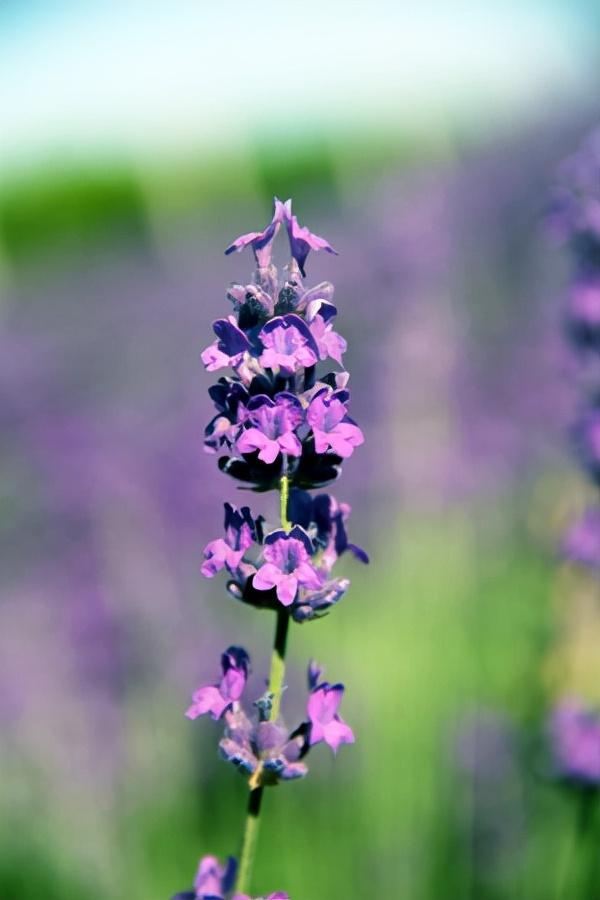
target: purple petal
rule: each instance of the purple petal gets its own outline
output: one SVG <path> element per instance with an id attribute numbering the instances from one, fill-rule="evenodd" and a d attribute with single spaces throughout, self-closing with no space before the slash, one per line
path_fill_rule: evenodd
<path id="1" fill-rule="evenodd" d="M 223 698 L 218 688 L 213 685 L 199 688 L 193 695 L 193 702 L 187 710 L 185 714 L 189 719 L 193 720 L 202 715 L 209 714 L 214 720 L 218 720 L 229 705 L 229 701 Z"/>
<path id="2" fill-rule="evenodd" d="M 253 580 L 253 586 L 258 590 L 269 590 L 277 586 L 283 576 L 281 570 L 275 565 L 271 563 L 265 563 L 256 573 Z"/>
<path id="3" fill-rule="evenodd" d="M 213 324 L 213 329 L 216 335 L 219 340 L 218 345 L 219 350 L 231 357 L 233 357 L 250 349 L 250 344 L 245 334 L 237 325 L 233 316 L 231 316 L 227 319 L 218 319 Z"/>
<path id="4" fill-rule="evenodd" d="M 286 209 L 285 220 L 290 246 L 291 255 L 296 261 L 299 267 L 301 274 L 305 277 L 305 262 L 310 250 L 318 251 L 323 250 L 337 255 L 337 251 L 323 238 L 313 233 L 306 227 L 300 226 L 296 216 L 291 215 L 291 207 Z"/>
<path id="5" fill-rule="evenodd" d="M 287 607 L 293 603 L 296 597 L 298 586 L 298 580 L 294 574 L 283 575 L 277 585 L 277 596 L 282 605 Z"/>

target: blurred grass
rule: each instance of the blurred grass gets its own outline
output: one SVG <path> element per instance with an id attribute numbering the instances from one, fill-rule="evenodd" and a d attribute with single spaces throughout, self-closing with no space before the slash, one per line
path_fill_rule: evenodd
<path id="1" fill-rule="evenodd" d="M 352 590 L 342 607 L 320 623 L 293 629 L 290 650 L 290 680 L 301 680 L 303 661 L 312 656 L 327 662 L 331 678 L 344 677 L 348 688 L 343 713 L 356 728 L 357 746 L 343 749 L 334 763 L 325 747 L 314 751 L 309 779 L 267 792 L 255 881 L 256 891 L 284 886 L 295 900 L 370 896 L 424 898 L 551 897 L 555 858 L 572 814 L 567 802 L 522 761 L 529 785 L 522 798 L 528 837 L 505 867 L 479 872 L 461 812 L 467 799 L 454 760 L 454 734 L 465 714 L 479 708 L 500 710 L 526 734 L 537 727 L 544 712 L 539 679 L 549 641 L 548 607 L 552 570 L 518 535 L 507 545 L 482 548 L 472 510 L 462 510 L 435 522 L 410 519 L 373 547 L 372 569 L 354 572 Z M 147 900 L 166 897 L 190 881 L 198 855 L 204 852 L 235 853 L 246 795 L 243 779 L 215 759 L 215 728 L 206 721 L 193 730 L 177 716 L 176 734 L 164 735 L 176 717 L 167 697 L 152 698 L 152 710 L 164 710 L 146 772 L 136 768 L 134 753 L 120 793 L 113 871 L 85 896 Z M 44 873 L 44 858 L 54 860 L 51 832 L 44 839 L 44 857 L 31 851 L 29 866 L 22 867 L 23 846 L 10 862 L 10 844 L 3 844 L 0 897 L 34 897 Z M 61 883 L 63 898 L 83 897 L 76 885 L 86 872 Z M 126 709 L 128 721 L 149 713 L 148 706 Z M 11 864 L 21 879 L 11 882 Z M 269 633 L 264 635 L 264 654 L 268 654 Z M 12 893 L 11 883 L 19 884 L 20 894 Z M 72 865 L 75 874 L 77 850 L 74 846 Z"/>
<path id="2" fill-rule="evenodd" d="M 576 816 L 570 799 L 545 780 L 538 747 L 546 706 L 543 675 L 555 630 L 551 600 L 555 570 L 522 530 L 512 496 L 492 512 L 474 504 L 421 518 L 409 513 L 391 528 L 373 529 L 370 569 L 351 568 L 352 589 L 342 606 L 322 622 L 294 629 L 290 646 L 290 699 L 302 680 L 305 661 L 312 656 L 327 664 L 327 675 L 347 683 L 343 714 L 356 730 L 357 746 L 342 749 L 335 764 L 322 746 L 311 755 L 312 772 L 306 781 L 277 788 L 267 794 L 255 878 L 255 891 L 286 889 L 294 900 L 310 900 L 373 897 L 443 900 L 547 899 L 553 896 Z M 43 810 L 35 803 L 35 776 L 18 760 L 14 768 L 32 795 L 8 800 L 0 863 L 0 899 L 160 900 L 190 884 L 199 855 L 213 851 L 221 856 L 236 852 L 247 794 L 243 779 L 216 759 L 217 728 L 205 721 L 192 727 L 181 716 L 181 699 L 166 690 L 145 698 L 142 685 L 124 700 L 123 713 L 127 724 L 126 759 L 114 806 L 110 798 L 98 797 L 98 818 L 107 846 L 89 853 L 87 832 L 70 809 Z M 327 142 L 317 140 L 297 151 L 258 144 L 250 157 L 182 165 L 172 171 L 142 172 L 129 167 L 70 169 L 10 185 L 0 193 L 0 242 L 10 269 L 24 276 L 93 252 L 100 244 L 121 239 L 142 245 L 152 241 L 152 215 L 164 218 L 213 213 L 218 228 L 220 205 L 288 194 L 318 197 L 320 203 L 335 206 L 354 173 L 446 152 L 437 148 L 385 147 L 368 155 L 357 141 L 333 162 Z M 511 792 L 508 821 L 497 823 L 509 834 L 509 852 L 480 851 L 477 829 L 491 824 L 477 820 L 477 784 L 461 773 L 456 758 L 456 735 L 482 710 L 501 714 L 516 733 L 516 774 L 509 785 L 494 781 L 494 760 L 489 760 L 491 793 Z M 268 657 L 271 623 L 264 615 L 250 626 L 256 650 Z M 254 612 L 229 606 L 222 619 L 247 622 Z M 490 516 L 516 524 L 499 536 L 487 524 Z M 500 795 L 496 815 L 505 814 Z"/>

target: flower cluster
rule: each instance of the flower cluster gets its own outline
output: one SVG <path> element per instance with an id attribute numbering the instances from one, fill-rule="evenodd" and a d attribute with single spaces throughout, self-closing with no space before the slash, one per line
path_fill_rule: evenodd
<path id="1" fill-rule="evenodd" d="M 210 578 L 224 569 L 231 576 L 227 587 L 231 595 L 251 605 L 276 609 L 281 606 L 287 607 L 295 621 L 302 622 L 323 615 L 344 596 L 349 586 L 349 579 L 333 577 L 332 570 L 337 558 L 348 550 L 360 561 L 367 563 L 369 558 L 363 549 L 349 542 L 346 529 L 350 508 L 347 504 L 339 504 L 332 495 L 324 493 L 313 496 L 303 489 L 292 488 L 289 495 L 288 514 L 290 522 L 298 523 L 289 530 L 278 528 L 264 535 L 262 518 L 253 519 L 247 506 L 239 510 L 225 503 L 225 537 L 210 542 L 204 549 L 203 575 Z"/>
<path id="2" fill-rule="evenodd" d="M 573 442 L 580 464 L 594 485 L 596 497 L 600 488 L 600 129 L 587 138 L 579 150 L 563 163 L 560 182 L 556 190 L 552 221 L 561 239 L 569 245 L 572 270 L 565 313 L 566 332 L 576 357 L 581 378 L 581 405 L 573 431 Z M 597 498 L 566 533 L 563 543 L 563 551 L 568 558 L 587 567 L 596 574 L 600 574 L 600 503 Z"/>
<path id="3" fill-rule="evenodd" d="M 345 686 L 321 681 L 322 670 L 312 662 L 308 670 L 308 695 L 305 720 L 292 730 L 288 729 L 280 717 L 274 722 L 271 717 L 272 697 L 268 691 L 253 702 L 254 711 L 250 716 L 241 703 L 249 671 L 250 660 L 246 651 L 238 647 L 231 647 L 222 654 L 221 661 L 222 676 L 217 683 L 201 687 L 195 692 L 186 714 L 191 720 L 206 714 L 216 720 L 223 719 L 225 723 L 225 734 L 219 745 L 222 757 L 250 777 L 253 786 L 273 784 L 281 780 L 291 780 L 304 777 L 308 771 L 306 764 L 302 761 L 312 746 L 324 741 L 335 753 L 342 743 L 354 743 L 353 731 L 338 714 Z"/>
<path id="4" fill-rule="evenodd" d="M 171 900 L 224 900 L 233 888 L 237 866 L 235 860 L 231 857 L 226 860 L 225 864 L 221 864 L 215 856 L 205 856 L 200 860 L 194 882 L 193 890 L 178 893 Z M 231 900 L 289 900 L 288 894 L 281 892 L 274 892 L 263 898 L 252 898 L 248 895 L 236 893 Z"/>
<path id="5" fill-rule="evenodd" d="M 250 670 L 250 655 L 241 647 L 231 646 L 221 655 L 221 673 L 215 682 L 198 688 L 186 713 L 189 720 L 208 715 L 225 726 L 219 745 L 221 755 L 249 780 L 248 814 L 238 867 L 232 859 L 223 866 L 212 856 L 201 859 L 193 891 L 177 895 L 178 900 L 252 900 L 248 893 L 254 844 L 253 831 L 264 788 L 307 775 L 306 757 L 314 744 L 325 743 L 336 753 L 341 744 L 354 742 L 354 733 L 339 714 L 345 686 L 322 680 L 322 669 L 312 662 L 308 668 L 308 694 L 303 716 L 293 728 L 287 727 L 280 712 L 289 621 L 302 623 L 325 615 L 346 593 L 350 581 L 333 573 L 336 562 L 346 551 L 363 563 L 369 562 L 366 552 L 350 541 L 346 530 L 351 508 L 325 492 L 316 493 L 338 477 L 342 463 L 365 441 L 361 430 L 349 413 L 348 373 L 342 369 L 347 343 L 335 328 L 337 310 L 332 301 L 334 288 L 328 281 L 308 289 L 302 284 L 309 251 L 336 252 L 325 239 L 300 226 L 290 203 L 275 198 L 272 221 L 262 230 L 241 235 L 226 249 L 227 254 L 250 247 L 257 265 L 251 284 L 232 284 L 227 294 L 233 311 L 213 324 L 215 339 L 200 355 L 207 371 L 220 375 L 208 392 L 216 410 L 205 431 L 205 450 L 218 455 L 218 469 L 257 492 L 276 490 L 280 493 L 280 522 L 271 528 L 248 507 L 225 503 L 224 532 L 205 546 L 201 571 L 207 579 L 226 572 L 228 593 L 247 605 L 275 611 L 277 621 L 271 669 L 266 690 L 249 706 L 243 702 Z M 272 262 L 272 244 L 282 225 L 288 233 L 291 259 L 281 278 Z M 262 900 L 287 900 L 287 894 L 274 893 Z"/>

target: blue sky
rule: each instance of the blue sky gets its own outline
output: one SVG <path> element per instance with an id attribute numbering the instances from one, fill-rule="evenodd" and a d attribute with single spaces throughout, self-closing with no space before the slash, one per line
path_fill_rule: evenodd
<path id="1" fill-rule="evenodd" d="M 274 134 L 294 142 L 315 129 L 374 133 L 381 129 L 441 135 L 452 123 L 473 121 L 483 131 L 510 126 L 548 108 L 585 101 L 597 82 L 597 26 L 584 4 L 544 2 L 426 2 L 419 4 L 375 0 L 365 3 L 307 0 L 301 5 L 265 0 L 261 3 L 133 0 L 66 0 L 14 1 L 0 4 L 0 162 L 4 168 L 32 165 L 51 154 L 74 153 L 81 155 L 127 154 L 140 159 L 192 152 L 241 149 L 257 135 Z"/>

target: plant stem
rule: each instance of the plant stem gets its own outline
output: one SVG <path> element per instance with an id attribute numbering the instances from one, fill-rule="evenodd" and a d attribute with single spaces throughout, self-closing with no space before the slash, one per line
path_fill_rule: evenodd
<path id="1" fill-rule="evenodd" d="M 259 817 L 264 786 L 259 786 L 249 792 L 248 805 L 239 864 L 235 885 L 235 893 L 247 893 L 250 888 L 250 883 L 260 821 Z"/>
<path id="2" fill-rule="evenodd" d="M 289 485 L 289 480 L 288 476 L 284 474 L 280 480 L 280 512 L 281 526 L 285 531 L 289 531 L 292 528 L 291 523 L 288 519 Z"/>
<path id="3" fill-rule="evenodd" d="M 250 889 L 250 884 L 258 834 L 263 787 L 257 780 L 253 783 L 251 778 L 251 785 L 237 876 L 235 886 L 235 893 L 247 893 Z M 279 717 L 285 674 L 285 659 L 290 616 L 287 609 L 281 606 L 277 612 L 276 625 L 269 677 L 269 690 L 273 697 L 270 718 L 274 722 Z M 289 486 L 288 476 L 283 474 L 280 481 L 280 515 L 282 528 L 287 532 L 292 528 L 288 518 Z M 253 774 L 260 776 L 259 769 Z"/>

